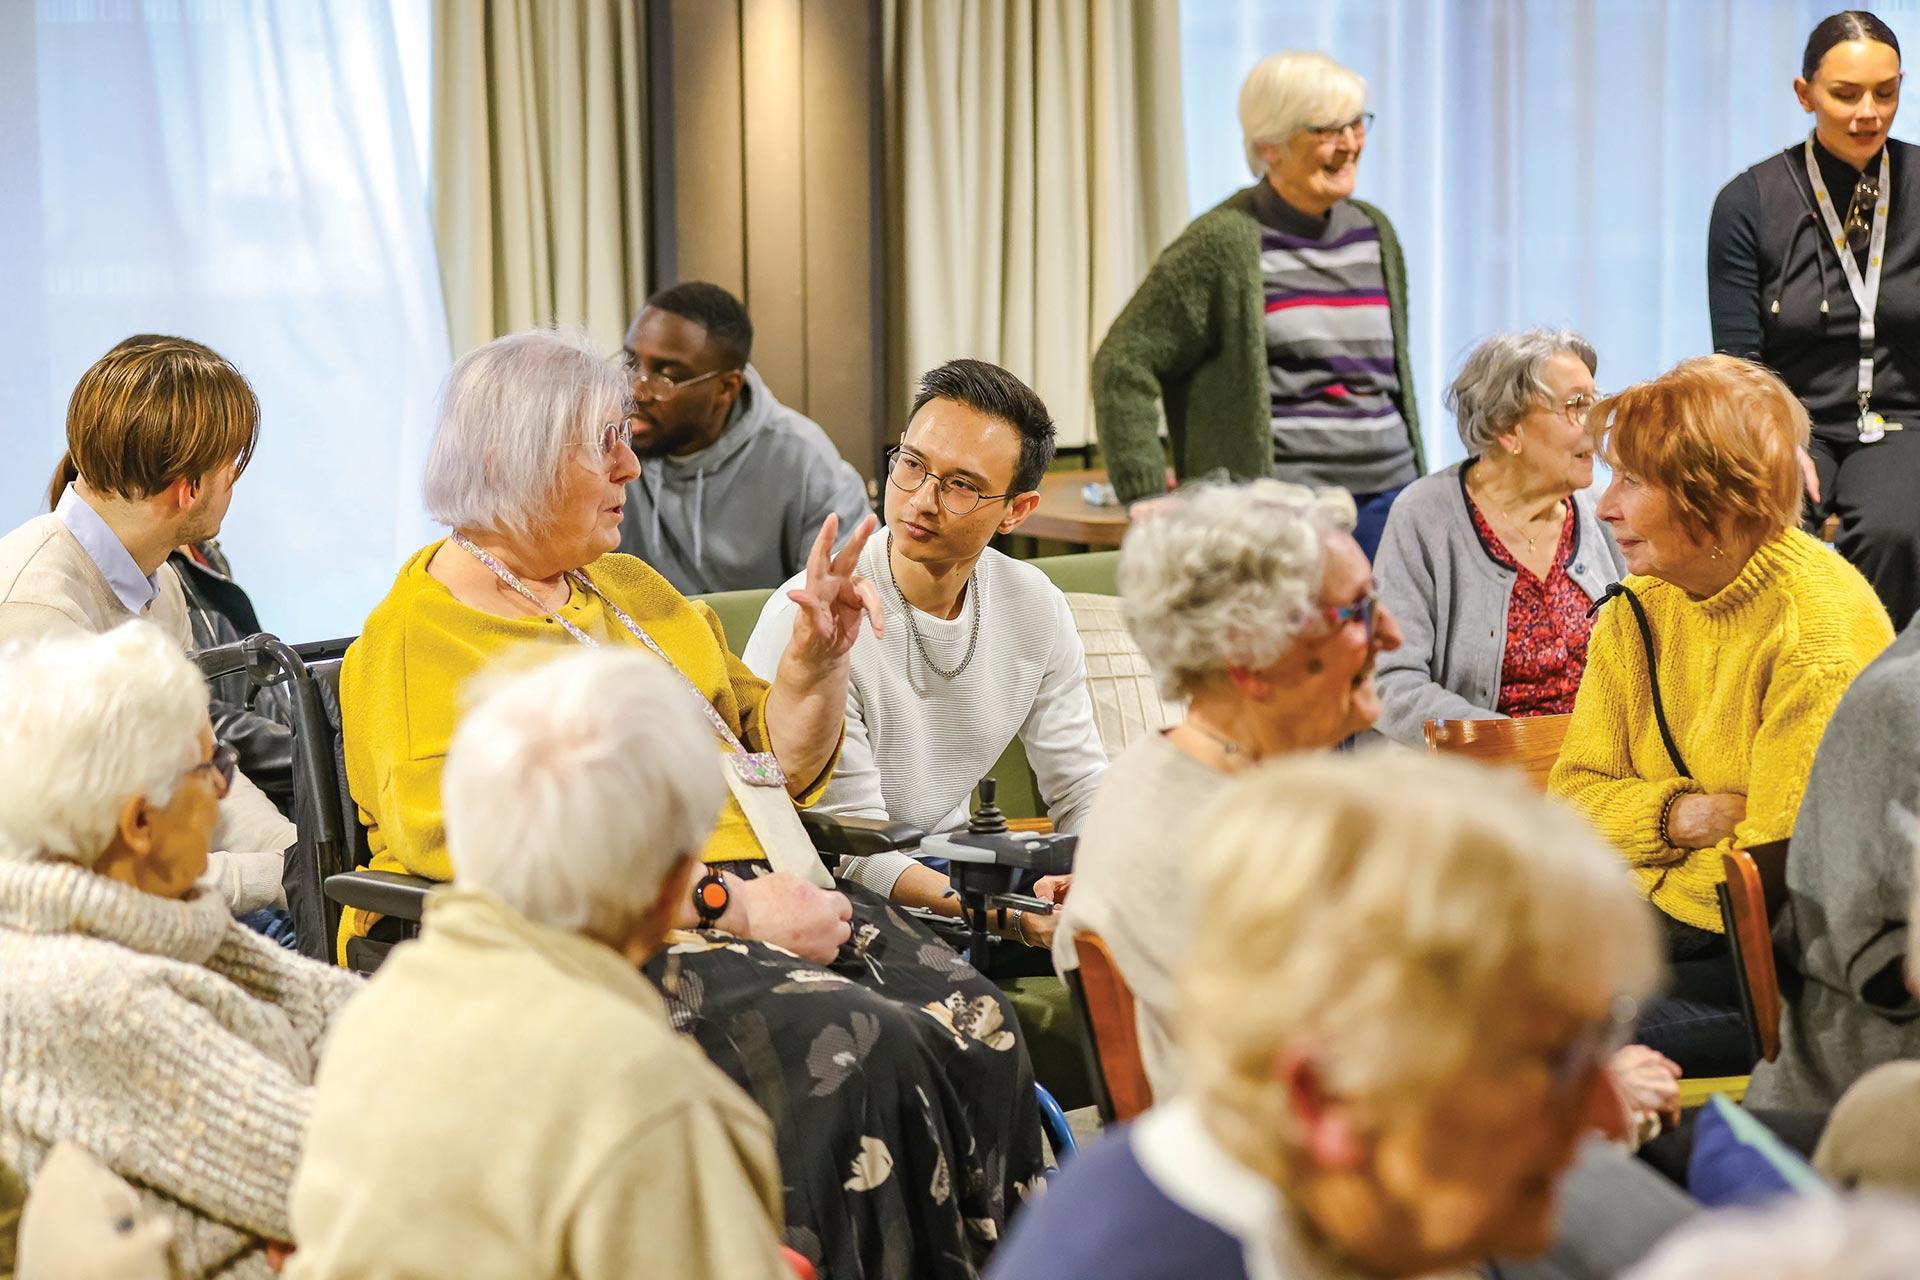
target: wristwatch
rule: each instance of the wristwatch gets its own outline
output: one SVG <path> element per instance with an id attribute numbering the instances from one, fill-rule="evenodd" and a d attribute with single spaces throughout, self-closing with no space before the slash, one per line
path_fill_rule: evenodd
<path id="1" fill-rule="evenodd" d="M 713 928 L 730 906 L 731 896 L 727 883 L 720 873 L 709 870 L 696 881 L 692 893 L 694 907 L 703 928 Z"/>

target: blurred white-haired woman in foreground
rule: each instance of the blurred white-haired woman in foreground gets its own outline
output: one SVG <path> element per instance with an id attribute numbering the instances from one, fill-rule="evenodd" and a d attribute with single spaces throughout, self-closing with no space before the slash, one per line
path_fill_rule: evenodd
<path id="1" fill-rule="evenodd" d="M 211 738 L 208 689 L 173 639 L 137 620 L 100 635 L 66 632 L 0 651 L 0 1010 L 0 1160 L 33 1184 L 52 1147 L 64 1139 L 89 1152 L 137 1189 L 145 1210 L 172 1225 L 174 1266 L 184 1275 L 267 1277 L 269 1243 L 290 1238 L 287 1202 L 307 1118 L 317 1053 L 337 1014 L 363 984 L 351 975 L 293 955 L 233 920 L 224 897 L 207 880 L 209 841 L 235 760 Z"/>
<path id="2" fill-rule="evenodd" d="M 461 721 L 442 773 L 449 849 L 461 870 L 457 883 L 429 899 L 420 939 L 397 950 L 339 1026 L 317 1085 L 310 1147 L 292 1196 L 299 1278 L 482 1273 L 508 1268 L 521 1277 L 781 1277 L 781 1183 L 767 1117 L 671 1025 L 664 1002 L 638 968 L 663 946 L 727 794 L 704 722 L 665 665 L 636 650 L 580 649 L 521 673 L 500 677 Z M 485 1070 L 395 1070 L 403 1063 L 485 1064 Z"/>
<path id="3" fill-rule="evenodd" d="M 1628 1280 L 1909 1280 L 1920 1272 L 1920 1209 L 1910 1199 L 1888 1195 L 1849 1197 L 1818 1195 L 1792 1202 L 1709 1215 L 1665 1243 Z"/>
<path id="4" fill-rule="evenodd" d="M 1416 1276 L 1544 1249 L 1553 1238 L 1557 1184 L 1589 1129 L 1618 1133 L 1624 1120 L 1605 1065 L 1659 969 L 1654 924 L 1605 847 L 1576 817 L 1513 780 L 1449 758 L 1402 755 L 1298 756 L 1241 778 L 1204 813 L 1189 848 L 1204 918 L 1180 974 L 1178 1023 L 1186 1086 L 1129 1129 L 1070 1162 L 995 1260 L 995 1280 L 1092 1275 L 1118 1280 L 1177 1274 L 1192 1280 Z"/>

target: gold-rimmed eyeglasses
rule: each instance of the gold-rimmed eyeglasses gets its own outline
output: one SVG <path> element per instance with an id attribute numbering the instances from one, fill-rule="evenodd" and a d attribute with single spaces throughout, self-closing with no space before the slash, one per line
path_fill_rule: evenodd
<path id="1" fill-rule="evenodd" d="M 723 368 L 679 379 L 641 368 L 631 353 L 623 351 L 615 357 L 637 400 L 651 402 L 666 399 L 686 388 L 733 371 Z"/>

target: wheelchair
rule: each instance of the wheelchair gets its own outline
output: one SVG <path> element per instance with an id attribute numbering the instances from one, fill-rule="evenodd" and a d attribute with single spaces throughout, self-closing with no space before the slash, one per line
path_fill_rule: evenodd
<path id="1" fill-rule="evenodd" d="M 400 923 L 402 937 L 416 935 L 434 880 L 369 869 L 371 850 L 347 785 L 339 694 L 340 665 L 352 637 L 290 646 L 271 634 L 261 633 L 190 655 L 203 675 L 210 679 L 242 672 L 260 688 L 280 691 L 294 731 L 294 820 L 299 838 L 287 854 L 283 881 L 300 953 L 330 964 L 344 909 L 370 911 Z M 922 915 L 989 978 L 1005 945 L 988 935 L 990 912 L 1006 907 L 1042 910 L 1047 905 L 1012 891 L 1016 873 L 1054 874 L 1070 866 L 1071 837 L 1052 837 L 1052 854 L 1037 853 L 1034 840 L 1010 835 L 994 804 L 992 779 L 983 784 L 982 806 L 962 839 L 973 839 L 968 853 L 954 860 L 956 888 L 962 899 L 962 921 Z M 831 870 L 840 859 L 919 848 L 925 833 L 909 824 L 879 819 L 827 816 L 802 810 L 800 816 L 811 841 Z M 1043 1123 L 1058 1158 L 1077 1149 L 1063 1111 L 1045 1087 L 1035 1084 Z M 398 942 L 361 936 L 347 940 L 346 967 L 370 976 Z"/>

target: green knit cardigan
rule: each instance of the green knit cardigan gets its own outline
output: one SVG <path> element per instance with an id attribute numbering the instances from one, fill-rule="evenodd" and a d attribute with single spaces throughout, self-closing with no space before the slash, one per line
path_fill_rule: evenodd
<path id="1" fill-rule="evenodd" d="M 1116 495 L 1126 503 L 1165 492 L 1165 462 L 1158 436 L 1158 402 L 1164 403 L 1176 474 L 1185 480 L 1224 471 L 1236 479 L 1270 476 L 1274 468 L 1259 222 L 1252 211 L 1252 187 L 1237 192 L 1192 222 L 1159 257 L 1102 342 L 1092 365 L 1092 395 L 1099 441 Z M 1405 422 L 1418 471 L 1425 469 L 1406 330 L 1406 269 L 1400 243 L 1387 217 L 1372 205 L 1352 201 L 1378 227 L 1399 384 L 1395 404 Z"/>

